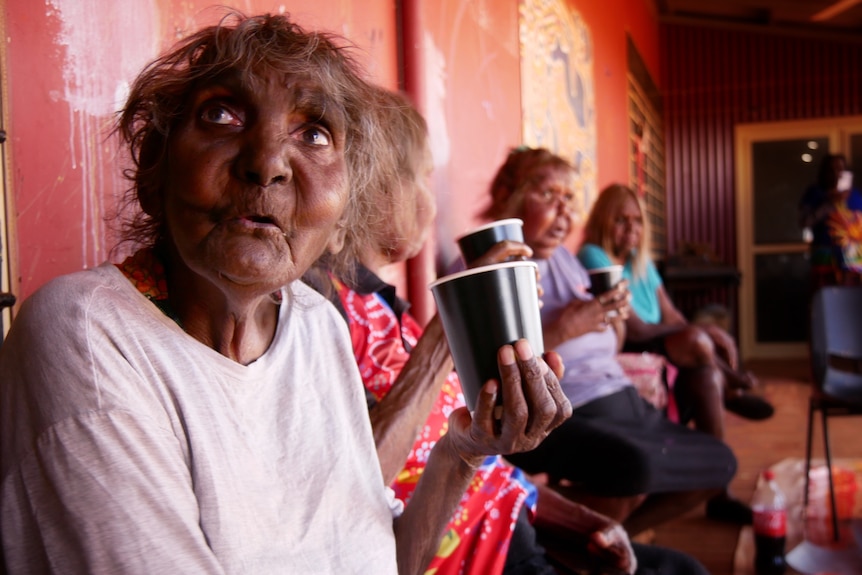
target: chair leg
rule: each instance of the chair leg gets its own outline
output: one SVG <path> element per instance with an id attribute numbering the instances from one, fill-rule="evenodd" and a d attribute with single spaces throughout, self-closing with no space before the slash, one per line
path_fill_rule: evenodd
<path id="1" fill-rule="evenodd" d="M 809 402 L 808 419 L 806 446 L 805 476 L 803 500 L 803 514 L 807 513 L 809 498 L 809 492 L 810 476 L 812 449 L 813 421 L 816 408 L 814 400 L 810 398 Z"/>
<path id="2" fill-rule="evenodd" d="M 838 542 L 840 538 L 838 528 L 837 510 L 836 499 L 834 491 L 834 484 L 832 472 L 832 468 L 830 446 L 828 435 L 828 430 L 827 419 L 828 408 L 824 407 L 821 411 L 824 443 L 825 452 L 829 485 L 830 502 L 832 515 L 833 537 L 834 541 Z"/>

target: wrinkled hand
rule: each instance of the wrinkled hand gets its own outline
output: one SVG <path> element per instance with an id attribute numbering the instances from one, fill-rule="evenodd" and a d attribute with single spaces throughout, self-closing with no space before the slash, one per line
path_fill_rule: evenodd
<path id="1" fill-rule="evenodd" d="M 559 333 L 560 342 L 567 341 L 581 336 L 587 333 L 604 330 L 608 327 L 607 316 L 603 306 L 597 299 L 587 300 L 582 300 L 575 298 L 562 309 L 552 327 Z"/>
<path id="2" fill-rule="evenodd" d="M 533 256 L 533 251 L 527 244 L 511 240 L 504 240 L 494 245 L 484 254 L 472 261 L 469 267 L 472 268 L 510 261 L 526 260 Z M 543 290 L 540 281 L 539 273 L 537 268 L 536 275 L 536 282 L 540 308 L 542 304 L 541 298 L 543 294 Z"/>
<path id="3" fill-rule="evenodd" d="M 510 240 L 503 240 L 493 246 L 484 254 L 471 262 L 469 268 L 474 268 L 487 265 L 509 261 L 523 260 L 532 257 L 534 251 L 526 244 Z"/>
<path id="4" fill-rule="evenodd" d="M 464 461 L 476 466 L 488 455 L 515 453 L 534 449 L 554 429 L 572 415 L 572 407 L 559 385 L 564 369 L 559 355 L 554 352 L 545 353 L 545 360 L 535 357 L 527 341 L 521 339 L 513 345 L 502 346 L 497 354 L 501 379 L 486 382 L 478 397 L 475 411 L 471 414 L 465 406 L 454 411 L 449 419 L 449 434 L 452 445 Z M 497 394 L 502 392 L 502 406 L 496 405 Z"/>
<path id="5" fill-rule="evenodd" d="M 588 550 L 595 559 L 600 562 L 605 569 L 619 570 L 630 575 L 634 574 L 637 568 L 637 561 L 628 536 L 623 527 L 616 523 L 610 523 L 606 528 L 592 532 L 589 539 Z"/>
<path id="6" fill-rule="evenodd" d="M 628 280 L 622 280 L 613 288 L 596 298 L 601 305 L 606 315 L 606 324 L 612 321 L 625 321 L 630 316 L 631 310 L 631 294 L 628 288 Z"/>
<path id="7" fill-rule="evenodd" d="M 630 293 L 627 288 L 628 283 L 624 280 L 609 291 L 591 300 L 573 299 L 560 313 L 554 326 L 562 333 L 561 342 L 578 337 L 587 333 L 606 330 L 612 321 L 623 321 L 630 316 Z"/>

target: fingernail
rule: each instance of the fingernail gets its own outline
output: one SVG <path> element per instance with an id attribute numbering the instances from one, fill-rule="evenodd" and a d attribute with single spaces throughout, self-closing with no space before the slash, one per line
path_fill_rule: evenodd
<path id="1" fill-rule="evenodd" d="M 515 363 L 515 358 L 514 351 L 512 346 L 506 345 L 501 349 L 500 356 L 500 360 L 503 365 L 511 365 Z"/>
<path id="2" fill-rule="evenodd" d="M 514 346 L 519 358 L 523 361 L 533 358 L 533 354 L 528 342 L 524 338 L 516 342 Z"/>
<path id="3" fill-rule="evenodd" d="M 495 398 L 498 390 L 498 383 L 494 380 L 489 380 L 483 388 L 484 392 Z"/>

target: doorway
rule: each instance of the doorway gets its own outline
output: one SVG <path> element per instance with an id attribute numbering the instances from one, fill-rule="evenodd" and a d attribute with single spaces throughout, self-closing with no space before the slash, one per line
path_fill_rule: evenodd
<path id="1" fill-rule="evenodd" d="M 738 261 L 742 276 L 739 313 L 740 352 L 743 358 L 799 358 L 807 355 L 809 267 L 808 248 L 798 223 L 798 203 L 806 187 L 815 183 L 820 162 L 825 154 L 842 153 L 848 158 L 849 169 L 857 173 L 856 185 L 862 180 L 862 116 L 790 122 L 743 124 L 736 126 L 736 204 Z"/>

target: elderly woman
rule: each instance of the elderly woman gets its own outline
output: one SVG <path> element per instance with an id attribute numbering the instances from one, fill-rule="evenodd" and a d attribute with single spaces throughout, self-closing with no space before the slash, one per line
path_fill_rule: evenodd
<path id="1" fill-rule="evenodd" d="M 383 483 L 358 374 L 343 323 L 332 306 L 298 279 L 324 250 L 338 251 L 342 228 L 355 222 L 351 184 L 363 181 L 362 165 L 373 155 L 376 127 L 369 109 L 369 89 L 341 44 L 324 35 L 306 32 L 283 16 L 234 17 L 191 36 L 146 68 L 134 83 L 118 126 L 133 158 L 131 199 L 140 210 L 127 235 L 145 246 L 119 265 L 109 264 L 53 280 L 24 303 L 0 354 L 0 380 L 3 555 L 8 573 L 299 573 L 414 574 L 423 572 L 464 489 L 488 454 L 532 448 L 570 412 L 553 371 L 522 342 L 499 350 L 500 381 L 489 381 L 474 413 L 459 408 L 450 415 L 448 433 L 438 440 L 410 503 L 401 515 Z M 494 399 L 500 388 L 505 398 L 500 432 L 495 434 Z"/>
<path id="2" fill-rule="evenodd" d="M 628 307 L 628 294 L 624 284 L 594 299 L 588 292 L 589 278 L 585 269 L 563 244 L 575 224 L 577 172 L 568 161 L 544 149 L 518 149 L 511 152 L 491 183 L 491 204 L 485 215 L 490 219 L 517 217 L 523 219 L 525 242 L 533 249 L 533 258 L 539 266 L 543 296 L 542 317 L 545 347 L 559 352 L 567 369 L 561 383 L 574 408 L 573 416 L 557 429 L 535 450 L 507 457 L 527 472 L 546 472 L 571 484 L 570 495 L 615 518 L 625 519 L 624 526 L 635 533 L 723 490 L 735 473 L 736 461 L 728 446 L 712 436 L 669 421 L 663 414 L 641 398 L 617 361 L 616 354 L 623 340 Z M 648 499 L 628 516 L 629 509 L 625 504 L 645 495 Z"/>

